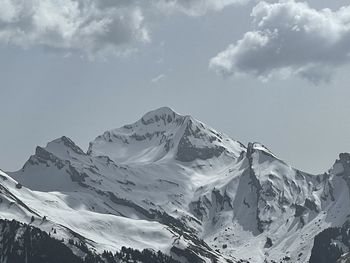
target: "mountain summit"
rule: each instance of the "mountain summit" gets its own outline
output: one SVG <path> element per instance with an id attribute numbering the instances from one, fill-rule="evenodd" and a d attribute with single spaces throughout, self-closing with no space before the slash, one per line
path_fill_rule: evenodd
<path id="1" fill-rule="evenodd" d="M 97 137 L 94 141 L 90 143 L 88 153 L 95 156 L 101 156 L 105 155 L 119 163 L 146 162 L 154 162 L 168 158 L 172 158 L 184 162 L 190 162 L 199 159 L 204 160 L 220 156 L 223 152 L 227 155 L 239 156 L 244 149 L 244 146 L 198 121 L 189 115 L 185 116 L 180 115 L 169 108 L 164 107 L 147 113 L 138 121 L 130 125 L 126 125 L 121 128 L 108 131 Z"/>
<path id="2" fill-rule="evenodd" d="M 266 147 L 259 143 L 250 143 L 245 146 L 188 115 L 183 116 L 166 107 L 145 114 L 140 120 L 120 128 L 107 131 L 91 142 L 86 154 L 71 140 L 64 136 L 36 149 L 35 154 L 30 157 L 21 170 L 7 174 L 0 172 L 1 218 L 28 223 L 64 242 L 78 257 L 83 258 L 87 251 L 100 256 L 105 251 L 119 252 L 123 246 L 137 250 L 150 249 L 172 256 L 172 260 L 182 262 L 255 262 L 259 263 L 288 262 L 321 262 L 319 255 L 330 263 L 335 262 L 350 251 L 346 232 L 350 230 L 350 177 L 349 154 L 342 154 L 329 171 L 318 175 L 312 175 L 293 168 L 278 158 Z M 326 247 L 332 254 L 326 256 L 322 254 Z"/>

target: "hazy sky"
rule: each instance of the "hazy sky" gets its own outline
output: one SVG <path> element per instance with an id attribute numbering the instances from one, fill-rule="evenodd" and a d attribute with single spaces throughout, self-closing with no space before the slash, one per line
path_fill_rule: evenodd
<path id="1" fill-rule="evenodd" d="M 350 152 L 350 86 L 350 9 L 349 2 L 344 0 L 310 0 L 306 2 L 287 1 L 187 0 L 151 0 L 146 3 L 135 0 L 5 0 L 0 2 L 0 77 L 1 83 L 0 124 L 0 168 L 9 171 L 20 169 L 36 147 L 63 135 L 70 137 L 81 147 L 86 150 L 89 142 L 104 131 L 134 122 L 146 112 L 166 105 L 183 114 L 189 114 L 241 142 L 259 141 L 280 157 L 292 165 L 308 172 L 323 172 L 329 169 L 340 152 Z"/>

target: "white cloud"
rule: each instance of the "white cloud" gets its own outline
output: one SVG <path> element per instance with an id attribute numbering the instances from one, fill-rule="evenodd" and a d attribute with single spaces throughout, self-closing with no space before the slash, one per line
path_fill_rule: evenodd
<path id="1" fill-rule="evenodd" d="M 0 42 L 26 47 L 34 45 L 38 45 L 54 49 L 68 51 L 80 51 L 86 55 L 90 55 L 106 51 L 119 52 L 119 47 L 134 40 L 144 42 L 149 41 L 148 31 L 144 23 L 144 18 L 141 10 L 136 6 L 115 5 L 108 8 L 101 7 L 98 1 L 85 0 L 2 0 L 0 4 Z"/>
<path id="2" fill-rule="evenodd" d="M 346 6 L 336 11 L 328 9 L 318 10 L 312 9 L 307 3 L 297 2 L 293 0 L 286 0 L 275 3 L 261 2 L 256 5 L 251 14 L 254 26 L 254 30 L 247 32 L 242 39 L 233 44 L 229 45 L 227 49 L 221 52 L 210 61 L 210 68 L 224 75 L 231 75 L 250 74 L 265 79 L 275 75 L 287 77 L 291 75 L 297 75 L 316 83 L 329 80 L 335 68 L 349 62 L 350 44 L 350 6 Z"/>
<path id="3" fill-rule="evenodd" d="M 162 10 L 166 12 L 181 12 L 187 15 L 194 16 L 198 16 L 203 15 L 210 11 L 219 11 L 231 5 L 238 4 L 243 4 L 248 2 L 251 0 L 155 0 L 156 5 Z"/>
<path id="4" fill-rule="evenodd" d="M 161 74 L 151 79 L 152 84 L 153 83 L 156 83 L 165 79 L 166 77 L 166 75 L 165 74 Z"/>
<path id="5" fill-rule="evenodd" d="M 145 19 L 148 15 L 159 13 L 164 15 L 174 11 L 181 12 L 191 15 L 199 15 L 211 10 L 219 10 L 238 1 L 246 0 L 149 0 L 145 1 L 137 0 L 0 0 L 0 42 L 7 44 L 28 47 L 39 45 L 50 49 L 61 50 L 68 53 L 79 52 L 84 55 L 93 57 L 97 54 L 108 54 L 112 53 L 121 54 L 135 49 L 129 46 L 135 43 L 146 43 L 150 41 L 150 34 Z"/>

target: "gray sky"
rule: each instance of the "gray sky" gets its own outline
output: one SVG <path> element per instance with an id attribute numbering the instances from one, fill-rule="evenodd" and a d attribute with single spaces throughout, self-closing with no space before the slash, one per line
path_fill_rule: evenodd
<path id="1" fill-rule="evenodd" d="M 19 169 L 34 151 L 36 147 L 63 135 L 68 136 L 85 150 L 89 142 L 107 129 L 115 128 L 135 121 L 148 111 L 163 106 L 168 106 L 183 114 L 189 114 L 241 142 L 259 141 L 288 163 L 307 172 L 323 172 L 329 169 L 340 152 L 350 152 L 350 102 L 349 74 L 350 32 L 350 10 L 348 1 L 309 0 L 309 7 L 293 1 L 285 1 L 278 6 L 274 5 L 278 1 L 270 1 L 263 4 L 255 1 L 237 5 L 234 0 L 218 1 L 213 6 L 211 0 L 202 1 L 196 0 L 171 2 L 173 6 L 161 6 L 154 0 L 155 5 L 143 6 L 136 0 L 130 4 L 126 4 L 121 0 L 115 1 L 121 4 L 116 9 L 125 12 L 122 17 L 132 17 L 121 25 L 119 13 L 111 15 L 112 22 L 106 37 L 83 28 L 74 31 L 57 18 L 64 31 L 57 32 L 57 24 L 49 30 L 51 20 L 39 20 L 36 25 L 28 25 L 18 18 L 33 19 L 22 7 L 21 16 L 11 4 L 15 0 L 5 0 L 0 6 L 0 29 L 0 75 L 1 85 L 0 122 L 0 169 L 10 171 Z M 99 21 L 101 13 L 89 19 Z M 138 12 L 142 12 L 142 26 L 139 21 Z M 225 54 L 214 62 L 209 65 L 220 53 Z M 322 20 L 333 26 L 322 26 Z M 70 37 L 61 32 L 73 32 Z M 31 0 L 27 3 L 37 4 L 37 0 Z M 68 4 L 77 0 L 63 0 Z M 88 18 L 74 17 L 74 21 Z M 265 18 L 265 23 L 261 25 L 261 17 Z M 320 11 L 330 7 L 332 11 Z M 247 32 L 255 38 L 247 38 Z M 84 30 L 90 34 L 80 35 Z M 342 13 L 336 11 L 343 6 Z M 113 5 L 112 0 L 104 3 Z M 253 7 L 256 15 L 251 15 Z"/>

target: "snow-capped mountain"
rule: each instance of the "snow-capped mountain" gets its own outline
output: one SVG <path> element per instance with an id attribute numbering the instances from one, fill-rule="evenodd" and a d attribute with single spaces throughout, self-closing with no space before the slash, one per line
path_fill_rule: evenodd
<path id="1" fill-rule="evenodd" d="M 197 160 L 206 160 L 218 157 L 223 153 L 227 156 L 237 157 L 243 150 L 244 146 L 222 134 L 217 132 L 211 128 L 189 116 L 182 116 L 167 108 L 160 108 L 145 115 L 138 121 L 130 125 L 125 125 L 124 127 L 106 132 L 102 135 L 97 137 L 94 141 L 90 143 L 88 154 L 95 156 L 107 156 L 117 163 L 145 163 L 165 161 L 170 158 L 183 162 L 191 162 Z"/>
<path id="2" fill-rule="evenodd" d="M 145 115 L 137 122 L 104 133 L 91 142 L 86 153 L 65 136 L 48 143 L 46 147 L 38 147 L 20 171 L 0 174 L 1 201 L 0 208 L 0 218 L 29 223 L 63 242 L 79 257 L 83 258 L 86 254 L 78 248 L 71 245 L 70 240 L 82 243 L 94 253 L 101 254 L 105 251 L 117 252 L 124 246 L 140 250 L 146 249 L 159 250 L 180 262 L 310 262 L 314 263 L 320 246 L 335 246 L 339 249 L 333 263 L 350 250 L 347 241 L 333 243 L 332 239 L 322 238 L 326 230 L 346 228 L 350 215 L 350 154 L 342 154 L 330 170 L 322 175 L 311 175 L 293 168 L 277 157 L 261 143 L 250 143 L 246 146 L 213 129 L 190 116 L 182 116 L 167 108 L 160 108 Z"/>

